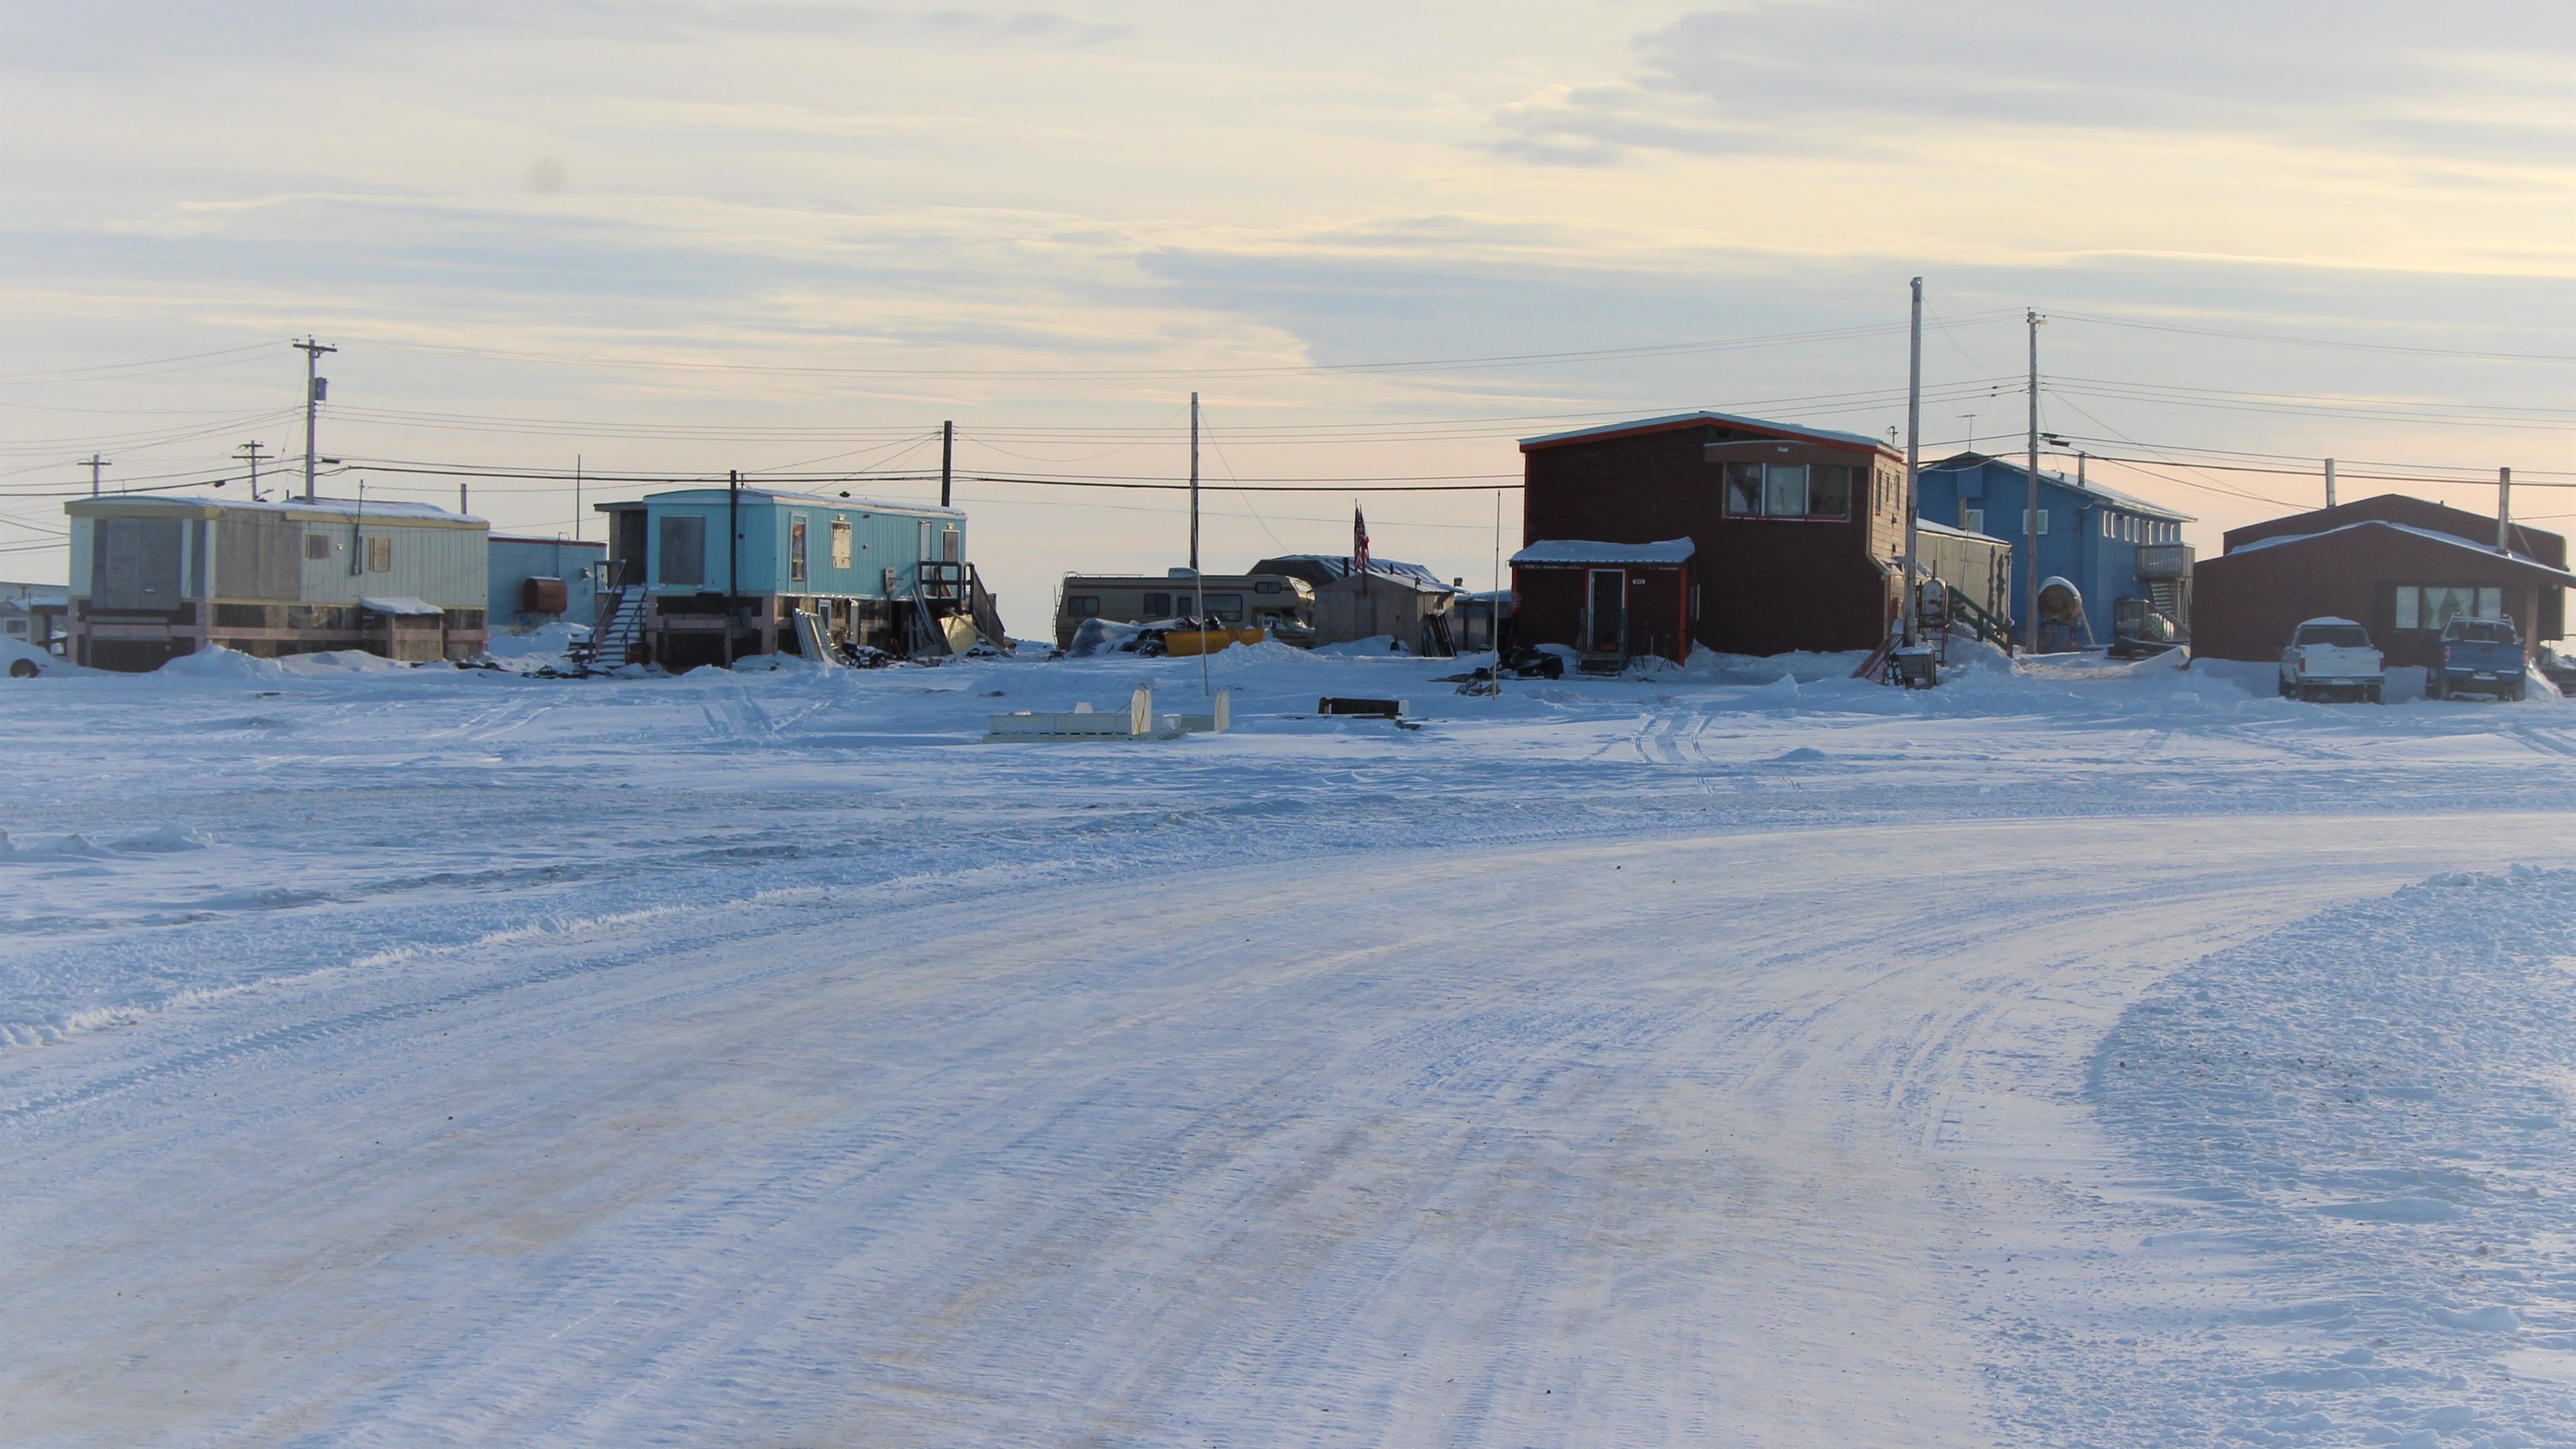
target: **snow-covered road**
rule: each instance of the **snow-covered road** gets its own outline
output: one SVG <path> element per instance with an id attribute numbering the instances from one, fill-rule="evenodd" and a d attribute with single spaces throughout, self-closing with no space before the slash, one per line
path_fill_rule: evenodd
<path id="1" fill-rule="evenodd" d="M 216 844 L 96 849 L 30 875 L 14 1018 L 57 1047 L 0 1052 L 0 1390 L 12 1443 L 1604 1444 L 2279 1442 L 2543 1442 L 2576 1426 L 2576 1261 L 2567 1164 L 2513 1166 L 2556 1215 L 2517 1221 L 2518 1327 L 2380 1344 L 2377 1366 L 2296 1392 L 2263 1378 L 2343 1348 L 2331 1319 L 2264 1314 L 2356 1291 L 2314 1258 L 2183 1272 L 2154 1242 L 2212 1198 L 2181 1123 L 2210 1093 L 2163 1077 L 2105 1095 L 2098 1051 L 2151 1036 L 2154 995 L 2254 944 L 2444 872 L 2576 864 L 2565 804 L 2576 760 L 2515 741 L 2564 735 L 2567 707 L 2360 717 L 2268 702 L 2084 713 L 2017 701 L 1943 722 L 1789 705 L 1752 687 L 1527 701 L 1477 734 L 1421 742 L 1330 727 L 1196 742 L 1185 801 L 1137 759 L 1004 750 L 985 781 L 913 744 L 869 746 L 786 685 L 683 695 L 684 681 L 634 707 L 701 703 L 731 766 L 720 784 L 661 763 L 661 808 L 613 806 L 613 780 L 566 788 L 575 821 L 615 820 L 624 848 L 495 838 L 486 853 L 527 857 L 475 878 L 392 791 L 383 818 L 335 826 L 340 870 L 309 899 L 235 902 L 184 873 L 241 871 L 402 746 L 447 802 L 493 813 L 538 770 L 602 769 L 596 734 L 564 734 L 520 763 L 491 752 L 546 720 L 437 696 L 297 727 L 344 760 L 300 785 L 274 750 L 213 786 L 119 752 L 99 800 L 146 778 Z M 2386 1297 L 2391 1264 L 2493 1220 L 2480 1196 L 2446 1219 L 2353 1221 L 2346 1266 Z M 2576 1092 L 2546 1029 L 2492 1066 L 2534 1123 Z M 924 870 L 883 872 L 849 850 L 852 814 L 922 819 Z M 844 777 L 871 805 L 798 803 L 818 774 L 918 757 L 945 793 Z M 2420 799 L 2318 809 L 2318 772 L 2399 780 L 2386 755 L 2412 751 Z M 2545 965 L 2573 892 L 2546 872 L 2518 939 Z M 75 905 L 80 881 L 162 880 L 161 914 Z M 2301 986 L 2285 972 L 2245 999 L 2286 1053 L 2276 1009 Z M 745 808 L 791 813 L 792 829 L 725 844 Z M 830 730 L 826 758 L 779 743 L 787 715 Z M 2091 811 L 2049 797 L 2115 776 L 2126 796 Z M 94 1030 L 53 994 L 111 994 Z M 2518 790 L 2494 783 L 2492 739 L 2526 767 Z M 181 730 L 113 714 L 187 757 Z"/>

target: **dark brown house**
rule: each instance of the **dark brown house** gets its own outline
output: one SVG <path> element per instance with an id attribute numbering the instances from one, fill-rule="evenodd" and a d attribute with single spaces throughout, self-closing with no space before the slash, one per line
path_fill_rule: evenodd
<path id="1" fill-rule="evenodd" d="M 1523 545 L 1575 540 L 1641 546 L 1686 539 L 1692 546 L 1676 629 L 1690 641 L 1718 651 L 1749 654 L 1871 649 L 1884 638 L 1897 605 L 1903 543 L 1902 458 L 1892 447 L 1872 437 L 1702 411 L 1526 439 Z M 1522 643 L 1597 644 L 1605 600 L 1587 594 L 1580 609 L 1540 608 L 1525 594 L 1517 619 Z M 1631 637 L 1628 653 L 1667 653 Z M 1667 657 L 1686 657 L 1686 642 Z"/>
<path id="2" fill-rule="evenodd" d="M 2566 540 L 2553 533 L 2513 524 L 2509 552 L 2496 548 L 2497 519 L 2399 495 L 2385 495 L 2231 530 L 2224 554 L 2195 566 L 2194 650 L 2205 657 L 2258 661 L 2274 660 L 2298 623 L 2316 617 L 2347 617 L 2363 624 L 2391 666 L 2427 666 L 2435 662 L 2440 630 L 2453 616 L 2511 617 L 2527 646 L 2564 635 L 2564 587 L 2576 581 L 2565 568 Z"/>

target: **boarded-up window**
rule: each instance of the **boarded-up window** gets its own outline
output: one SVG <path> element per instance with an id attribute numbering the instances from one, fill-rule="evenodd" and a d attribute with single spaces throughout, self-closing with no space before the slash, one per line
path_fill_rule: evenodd
<path id="1" fill-rule="evenodd" d="M 183 522 L 173 519 L 100 518 L 94 524 L 90 599 L 94 608 L 111 609 L 168 610 L 180 603 L 182 553 L 185 539 Z"/>
<path id="2" fill-rule="evenodd" d="M 665 585 L 702 585 L 705 581 L 705 518 L 695 515 L 666 515 L 660 521 L 659 554 L 659 582 Z"/>
<path id="3" fill-rule="evenodd" d="M 383 535 L 366 537 L 366 573 L 388 573 L 393 569 L 393 537 Z"/>
<path id="4" fill-rule="evenodd" d="M 327 560 L 332 556 L 333 544 L 330 533 L 320 530 L 307 532 L 305 539 L 305 559 L 313 561 Z"/>
<path id="5" fill-rule="evenodd" d="M 219 519 L 215 565 L 217 594 L 227 598 L 293 600 L 301 597 L 303 527 L 291 518 L 259 514 L 233 514 Z"/>
<path id="6" fill-rule="evenodd" d="M 835 569 L 847 569 L 853 566 L 853 527 L 848 521 L 835 521 L 831 527 L 831 563 Z"/>

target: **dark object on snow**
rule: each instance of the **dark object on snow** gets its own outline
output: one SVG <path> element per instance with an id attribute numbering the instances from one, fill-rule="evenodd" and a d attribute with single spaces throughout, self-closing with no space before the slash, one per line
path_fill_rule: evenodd
<path id="1" fill-rule="evenodd" d="M 848 667 L 860 669 L 874 669 L 887 667 L 897 662 L 896 656 L 884 650 L 844 640 L 835 642 L 834 649 L 841 663 Z"/>
<path id="2" fill-rule="evenodd" d="M 2536 667 L 2564 694 L 2576 698 L 2576 659 L 2572 659 L 2553 648 L 2542 650 Z"/>
<path id="3" fill-rule="evenodd" d="M 1514 651 L 1506 666 L 1506 672 L 1513 678 L 1561 679 L 1564 672 L 1564 658 L 1560 654 L 1533 648 L 1521 648 Z"/>
<path id="4" fill-rule="evenodd" d="M 567 582 L 561 577 L 531 576 L 522 580 L 519 601 L 520 612 L 536 615 L 561 616 L 569 611 L 570 597 Z"/>
<path id="5" fill-rule="evenodd" d="M 1352 716 L 1399 719 L 1403 711 L 1403 700 L 1383 699 L 1324 697 L 1319 700 L 1318 713 L 1327 716 Z"/>
<path id="6" fill-rule="evenodd" d="M 12 661 L 8 670 L 10 678 L 35 678 L 39 673 L 39 666 L 32 660 L 21 657 Z"/>

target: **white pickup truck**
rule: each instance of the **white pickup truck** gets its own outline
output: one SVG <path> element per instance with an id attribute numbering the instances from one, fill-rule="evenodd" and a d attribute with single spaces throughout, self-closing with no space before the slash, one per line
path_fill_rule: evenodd
<path id="1" fill-rule="evenodd" d="M 2373 703 L 2381 702 L 2385 680 L 2383 655 L 2371 642 L 2363 626 L 2349 619 L 2327 617 L 2308 620 L 2298 625 L 2289 644 L 2283 649 L 2279 669 L 2279 694 L 2307 701 L 2345 697 Z"/>

